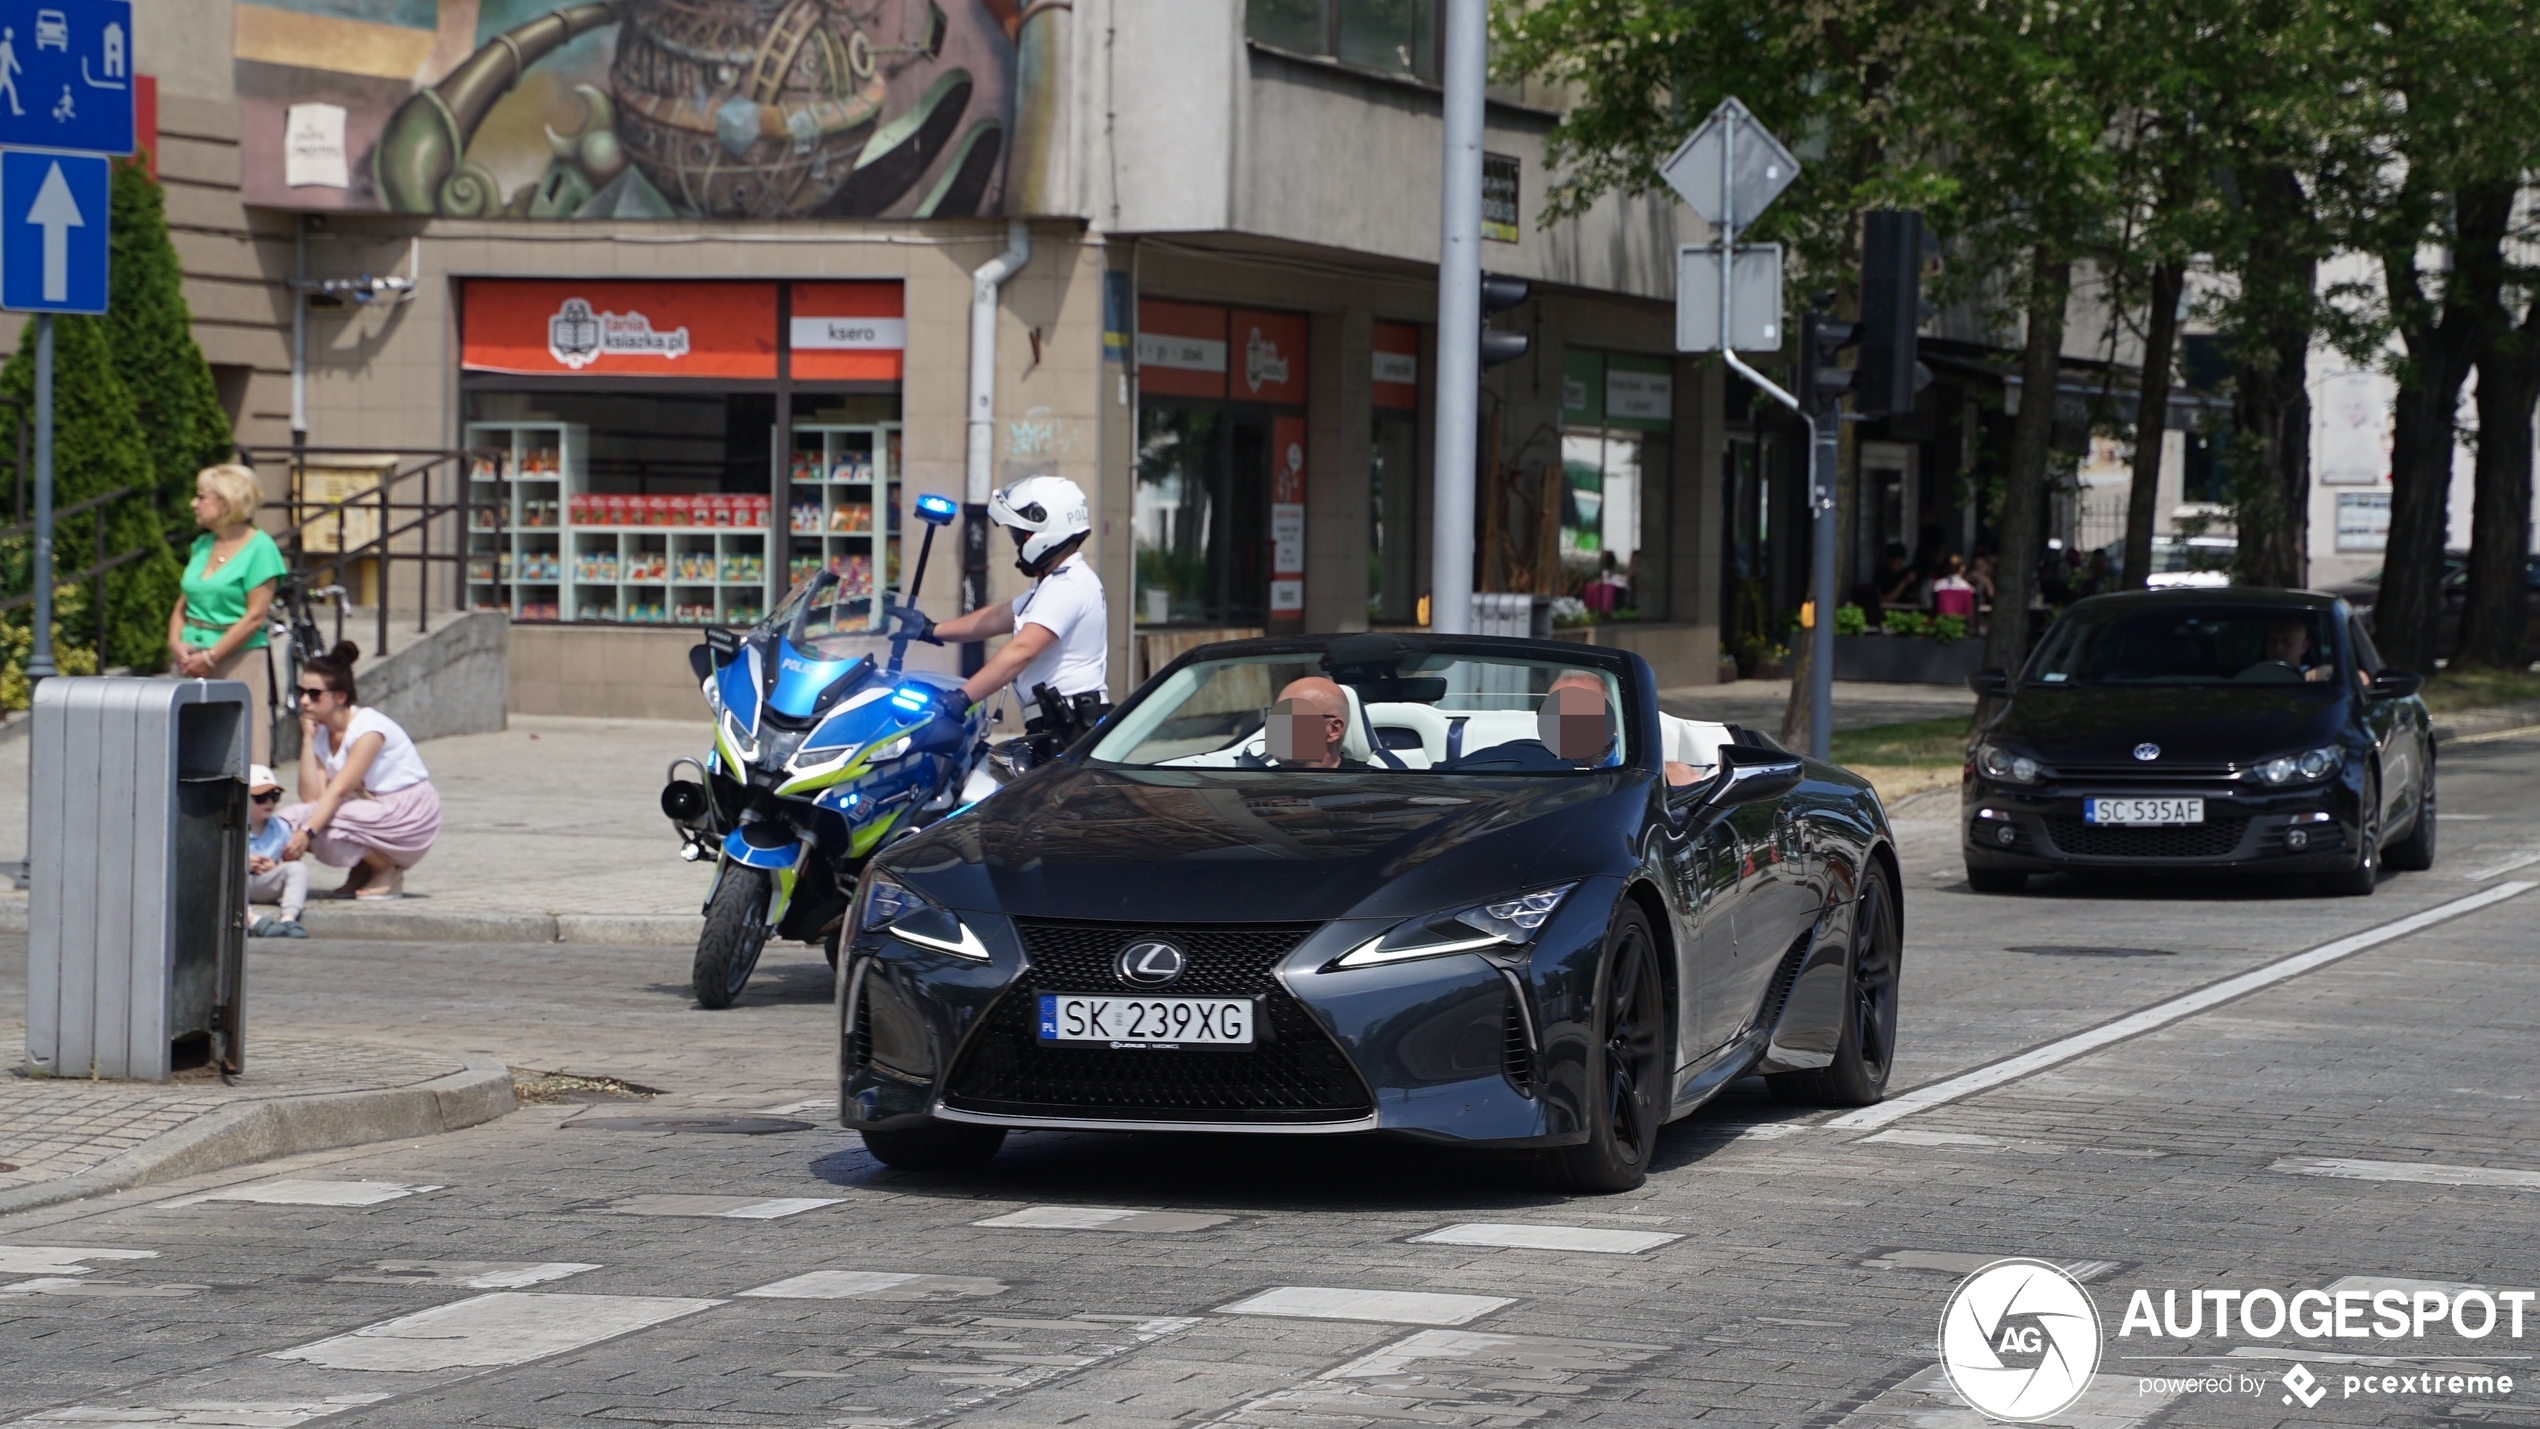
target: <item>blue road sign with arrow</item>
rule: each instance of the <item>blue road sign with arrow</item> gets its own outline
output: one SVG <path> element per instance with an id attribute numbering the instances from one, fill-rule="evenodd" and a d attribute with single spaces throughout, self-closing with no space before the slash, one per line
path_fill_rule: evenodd
<path id="1" fill-rule="evenodd" d="M 130 0 L 0 0 L 0 146 L 24 146 L 123 155 L 134 149 L 133 28 Z"/>
<path id="2" fill-rule="evenodd" d="M 109 164 L 103 157 L 0 150 L 0 308 L 17 311 L 97 314 L 107 308 Z"/>

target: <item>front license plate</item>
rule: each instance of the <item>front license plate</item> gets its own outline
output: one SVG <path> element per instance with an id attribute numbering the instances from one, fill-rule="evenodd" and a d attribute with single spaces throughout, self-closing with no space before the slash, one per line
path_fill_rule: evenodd
<path id="1" fill-rule="evenodd" d="M 2201 798 L 2098 798 L 2084 800 L 2084 819 L 2087 823 L 2105 825 L 2160 826 L 2201 824 L 2205 821 L 2204 802 Z"/>
<path id="2" fill-rule="evenodd" d="M 1254 1003 L 1251 999 L 1140 998 L 1040 993 L 1039 998 L 1040 1041 L 1097 1043 L 1118 1047 L 1156 1047 L 1250 1045 L 1254 1040 Z"/>

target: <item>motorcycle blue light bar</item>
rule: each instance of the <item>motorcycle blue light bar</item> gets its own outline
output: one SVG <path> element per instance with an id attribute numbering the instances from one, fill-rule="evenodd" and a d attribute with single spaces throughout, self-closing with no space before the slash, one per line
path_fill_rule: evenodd
<path id="1" fill-rule="evenodd" d="M 903 686 L 894 692 L 890 701 L 896 708 L 913 713 L 923 709 L 929 701 L 929 692 L 919 686 Z"/>
<path id="2" fill-rule="evenodd" d="M 950 523 L 958 513 L 957 504 L 950 498 L 942 495 L 929 494 L 917 496 L 914 505 L 917 516 L 932 525 L 944 525 Z"/>

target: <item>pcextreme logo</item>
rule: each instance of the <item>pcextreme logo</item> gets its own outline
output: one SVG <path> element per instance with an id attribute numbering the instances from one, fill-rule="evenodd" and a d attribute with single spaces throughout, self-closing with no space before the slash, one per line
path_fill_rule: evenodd
<path id="1" fill-rule="evenodd" d="M 1939 1338 L 1940 1358 L 1950 1384 L 1969 1404 L 1991 1418 L 2007 1422 L 2035 1421 L 2060 1412 L 2078 1399 L 2090 1383 L 2102 1352 L 2102 1329 L 2095 1304 L 2082 1284 L 2057 1266 L 2037 1260 L 2012 1257 L 1978 1269 L 1957 1287 L 1944 1311 Z"/>

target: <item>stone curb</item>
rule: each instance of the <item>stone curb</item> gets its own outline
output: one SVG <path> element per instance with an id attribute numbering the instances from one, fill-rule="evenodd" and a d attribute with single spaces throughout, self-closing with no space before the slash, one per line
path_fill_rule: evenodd
<path id="1" fill-rule="evenodd" d="M 353 909 L 312 904 L 302 920 L 315 939 L 529 944 L 550 943 L 693 946 L 702 930 L 702 917 L 695 915 L 536 914 L 423 910 L 419 908 Z M 29 926 L 29 905 L 22 895 L 0 898 L 0 934 L 26 934 Z"/>
<path id="2" fill-rule="evenodd" d="M 130 1188 L 297 1154 L 453 1131 L 503 1116 L 517 1107 L 509 1068 L 501 1063 L 471 1060 L 464 1070 L 413 1086 L 251 1101 L 220 1108 L 191 1123 L 159 1135 L 77 1176 L 0 1191 L 0 1216 Z"/>

